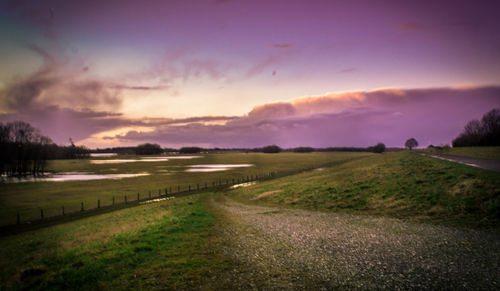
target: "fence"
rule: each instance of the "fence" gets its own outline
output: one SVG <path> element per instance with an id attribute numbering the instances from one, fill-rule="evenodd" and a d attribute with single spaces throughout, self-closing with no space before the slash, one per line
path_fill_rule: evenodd
<path id="1" fill-rule="evenodd" d="M 5 234 L 14 233 L 36 228 L 42 225 L 56 224 L 62 222 L 70 220 L 94 215 L 125 208 L 136 206 L 143 202 L 153 199 L 172 196 L 177 197 L 194 194 L 200 192 L 210 190 L 219 190 L 243 183 L 268 180 L 309 171 L 317 168 L 331 166 L 339 162 L 333 162 L 331 163 L 295 170 L 280 171 L 280 172 L 275 171 L 264 174 L 258 174 L 236 177 L 232 177 L 225 179 L 220 179 L 213 181 L 193 184 L 172 186 L 168 185 L 163 188 L 158 190 L 157 194 L 150 191 L 145 194 L 139 192 L 134 195 L 112 196 L 110 200 L 106 201 L 99 199 L 93 205 L 85 204 L 82 200 L 76 208 L 74 205 L 68 209 L 63 206 L 57 211 L 52 208 L 49 214 L 42 207 L 38 208 L 38 215 L 34 214 L 32 209 L 30 214 L 24 213 L 17 211 L 16 216 L 16 223 L 0 226 L 0 234 Z"/>

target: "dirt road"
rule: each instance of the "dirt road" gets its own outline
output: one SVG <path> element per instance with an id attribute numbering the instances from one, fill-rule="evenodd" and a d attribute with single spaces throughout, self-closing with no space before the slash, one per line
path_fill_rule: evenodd
<path id="1" fill-rule="evenodd" d="M 223 222 L 220 227 L 220 236 L 226 239 L 221 251 L 246 267 L 236 268 L 225 277 L 217 279 L 225 286 L 231 286 L 235 289 L 308 289 L 321 290 L 338 289 L 479 289 L 492 290 L 500 288 L 500 234 L 450 228 L 426 224 L 411 223 L 389 218 L 340 214 L 244 205 L 225 197 L 224 199 L 212 200 L 211 204 Z"/>
<path id="2" fill-rule="evenodd" d="M 449 161 L 463 164 L 471 166 L 490 170 L 500 172 L 500 160 L 495 160 L 478 158 L 458 156 L 450 155 L 436 154 L 424 153 L 420 152 L 419 154 L 425 156 L 441 159 Z"/>

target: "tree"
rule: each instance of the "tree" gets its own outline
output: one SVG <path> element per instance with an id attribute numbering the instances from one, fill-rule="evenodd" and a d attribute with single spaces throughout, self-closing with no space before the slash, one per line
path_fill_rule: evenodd
<path id="1" fill-rule="evenodd" d="M 179 151 L 179 153 L 184 154 L 197 154 L 203 151 L 203 149 L 199 147 L 182 147 Z"/>
<path id="2" fill-rule="evenodd" d="M 275 145 L 269 145 L 271 146 L 266 146 L 262 148 L 262 152 L 265 153 L 277 153 L 281 152 L 282 149 L 279 146 Z"/>
<path id="3" fill-rule="evenodd" d="M 151 155 L 160 154 L 164 151 L 163 150 L 160 145 L 156 144 L 147 143 L 139 145 L 138 145 L 135 150 L 137 155 Z"/>
<path id="4" fill-rule="evenodd" d="M 314 148 L 310 147 L 298 147 L 293 149 L 293 152 L 300 153 L 309 153 L 314 151 Z"/>
<path id="5" fill-rule="evenodd" d="M 374 146 L 368 147 L 367 150 L 368 151 L 376 153 L 383 153 L 385 151 L 386 147 L 384 143 L 379 142 Z"/>
<path id="6" fill-rule="evenodd" d="M 409 149 L 409 150 L 413 150 L 411 149 L 418 146 L 418 142 L 415 138 L 412 138 L 408 139 L 405 143 L 405 147 Z"/>
<path id="7" fill-rule="evenodd" d="M 459 136 L 454 139 L 452 143 L 454 147 L 473 146 L 500 146 L 500 109 L 493 109 L 488 112 L 484 114 L 481 120 L 472 120 L 467 123 L 462 132 Z"/>

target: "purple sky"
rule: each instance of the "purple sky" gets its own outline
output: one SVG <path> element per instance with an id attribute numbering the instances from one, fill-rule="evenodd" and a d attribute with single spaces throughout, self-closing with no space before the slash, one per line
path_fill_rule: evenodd
<path id="1" fill-rule="evenodd" d="M 498 1 L 240 1 L 236 0 L 184 1 L 0 1 L 0 121 L 26 120 L 60 144 L 67 144 L 69 138 L 93 148 L 154 142 L 173 147 L 189 145 L 228 147 L 255 147 L 274 143 L 284 147 L 303 146 L 368 146 L 380 141 L 389 146 L 402 146 L 407 138 L 415 136 L 421 145 L 448 143 L 457 136 L 469 119 L 479 118 L 490 109 L 500 107 L 500 5 Z"/>

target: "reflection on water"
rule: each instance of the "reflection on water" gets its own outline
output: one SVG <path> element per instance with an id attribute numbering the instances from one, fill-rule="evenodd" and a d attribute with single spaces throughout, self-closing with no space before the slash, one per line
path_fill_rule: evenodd
<path id="1" fill-rule="evenodd" d="M 67 173 L 53 174 L 55 175 L 34 177 L 33 176 L 23 177 L 16 177 L 2 178 L 2 182 L 11 183 L 34 182 L 59 182 L 66 181 L 89 180 L 114 179 L 119 179 L 135 177 L 151 175 L 148 173 L 126 174 L 95 174 L 79 172 L 65 172 Z"/>
<path id="2" fill-rule="evenodd" d="M 230 187 L 230 189 L 233 189 L 241 187 L 248 187 L 256 184 L 256 182 L 254 181 L 250 182 L 243 183 L 237 184 L 236 184 Z"/>
<path id="3" fill-rule="evenodd" d="M 90 163 L 95 164 L 111 164 L 122 163 L 143 162 L 156 162 L 167 161 L 173 159 L 190 159 L 199 158 L 202 156 L 167 156 L 165 157 L 151 157 L 136 159 L 106 159 L 94 160 L 90 160 Z"/>
<path id="4" fill-rule="evenodd" d="M 90 156 L 93 157 L 104 157 L 115 156 L 118 154 L 116 153 L 91 153 Z"/>
<path id="5" fill-rule="evenodd" d="M 223 171 L 230 170 L 234 168 L 243 167 L 250 167 L 255 165 L 249 164 L 201 164 L 199 165 L 190 165 L 186 172 L 208 172 Z"/>

